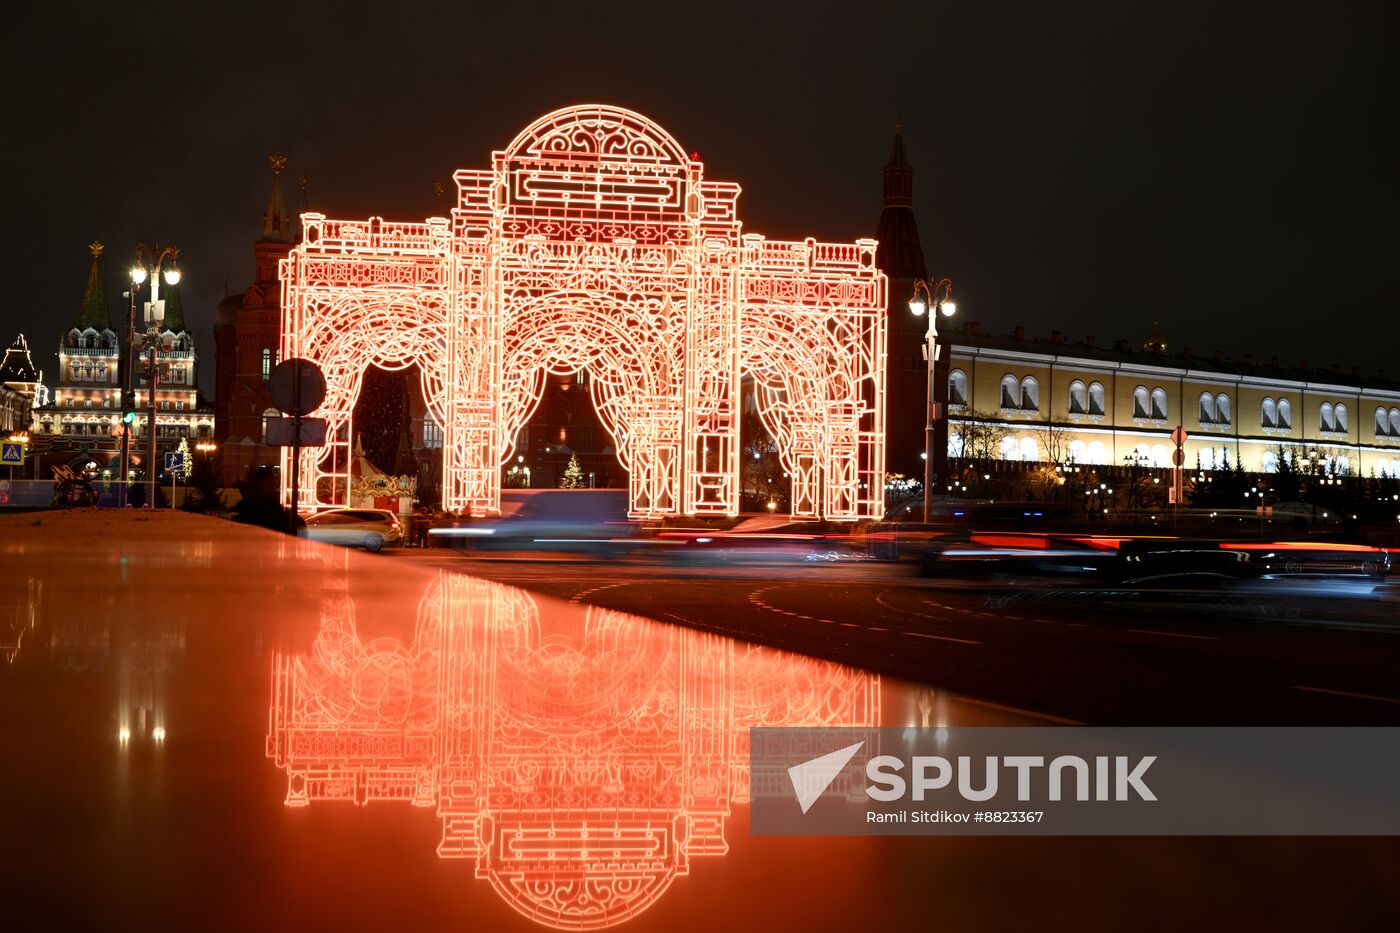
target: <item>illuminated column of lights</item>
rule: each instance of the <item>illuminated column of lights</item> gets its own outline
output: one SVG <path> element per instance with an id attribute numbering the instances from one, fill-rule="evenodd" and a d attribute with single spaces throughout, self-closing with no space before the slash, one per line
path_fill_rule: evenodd
<path id="1" fill-rule="evenodd" d="M 737 184 L 703 180 L 703 162 L 689 156 L 663 129 L 635 112 L 589 104 L 547 114 L 493 155 L 491 170 L 459 170 L 454 216 L 415 224 L 332 220 L 320 214 L 303 214 L 304 239 L 282 263 L 282 353 L 318 362 L 327 375 L 328 397 L 316 416 L 328 419 L 330 447 L 305 451 L 303 509 L 345 504 L 354 432 L 352 412 L 366 366 L 420 367 L 428 408 L 444 429 L 443 507 L 498 514 L 503 466 L 514 459 L 514 441 L 541 401 L 547 375 L 588 371 L 592 399 L 629 479 L 629 510 L 635 518 L 738 513 L 739 385 L 744 374 L 755 379 L 761 414 L 793 483 L 793 515 L 851 520 L 882 515 L 884 478 L 885 278 L 874 266 L 875 243 L 778 242 L 740 233 Z"/>
<path id="2" fill-rule="evenodd" d="M 880 723 L 879 677 L 839 665 L 746 645 L 600 608 L 572 608 L 542 624 L 540 607 L 527 591 L 444 572 L 425 589 L 412 637 L 359 639 L 352 600 L 344 587 L 324 592 L 320 632 L 306 654 L 274 655 L 267 753 L 288 775 L 288 807 L 330 800 L 363 805 L 380 799 L 435 809 L 442 822 L 439 856 L 472 861 L 477 875 L 518 912 L 547 927 L 578 930 L 611 927 L 641 914 L 700 858 L 726 854 L 725 825 L 732 803 L 749 800 L 748 729 L 761 726 L 870 727 Z"/>

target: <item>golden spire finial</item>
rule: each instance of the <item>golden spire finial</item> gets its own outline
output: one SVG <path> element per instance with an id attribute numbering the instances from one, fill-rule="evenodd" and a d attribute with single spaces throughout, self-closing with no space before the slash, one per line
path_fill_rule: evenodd
<path id="1" fill-rule="evenodd" d="M 284 167 L 287 160 L 284 154 L 280 150 L 269 156 L 269 163 L 275 175 L 279 175 Z"/>
<path id="2" fill-rule="evenodd" d="M 95 240 L 87 246 L 94 259 L 98 258 L 106 247 L 99 241 Z"/>
<path id="3" fill-rule="evenodd" d="M 441 199 L 445 192 L 445 185 L 440 181 L 434 181 L 433 185 L 435 196 L 440 199 Z"/>

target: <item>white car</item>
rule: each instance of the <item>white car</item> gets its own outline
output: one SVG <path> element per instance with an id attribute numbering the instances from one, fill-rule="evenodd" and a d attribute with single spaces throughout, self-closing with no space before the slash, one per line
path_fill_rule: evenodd
<path id="1" fill-rule="evenodd" d="M 397 515 L 387 510 L 367 509 L 333 509 L 306 516 L 304 527 L 299 530 L 299 536 L 314 540 L 351 547 L 361 547 L 370 552 L 376 552 L 386 545 L 401 544 L 404 536 L 402 527 Z"/>

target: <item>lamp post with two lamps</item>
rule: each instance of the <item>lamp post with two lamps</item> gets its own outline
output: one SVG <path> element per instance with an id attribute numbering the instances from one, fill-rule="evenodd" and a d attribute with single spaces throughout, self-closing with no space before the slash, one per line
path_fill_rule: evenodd
<path id="1" fill-rule="evenodd" d="M 935 367 L 938 355 L 937 336 L 937 320 L 940 315 L 950 317 L 956 313 L 956 305 L 952 299 L 952 284 L 950 279 L 944 278 L 930 282 L 922 279 L 915 281 L 913 294 L 909 301 L 909 308 L 916 317 L 928 316 L 928 327 L 925 337 L 926 344 L 927 378 L 926 419 L 924 461 L 924 493 L 923 522 L 931 522 L 933 510 L 933 485 L 938 472 L 935 468 L 935 436 L 937 419 L 943 415 L 936 394 Z"/>
<path id="2" fill-rule="evenodd" d="M 130 270 L 129 302 L 126 350 L 123 355 L 122 436 L 122 505 L 127 504 L 129 489 L 130 433 L 137 416 L 133 385 L 133 362 L 130 355 L 136 351 L 136 313 L 137 297 L 141 284 L 150 281 L 151 298 L 144 306 L 146 311 L 146 328 L 141 349 L 146 353 L 145 370 L 149 399 L 148 431 L 149 435 L 149 461 L 147 465 L 147 505 L 154 509 L 156 498 L 157 430 L 157 410 L 156 391 L 159 378 L 159 351 L 162 343 L 161 326 L 164 321 L 164 301 L 160 299 L 161 280 L 171 286 L 177 285 L 182 277 L 177 264 L 179 249 L 172 246 L 150 248 L 141 243 L 136 249 L 134 262 Z M 164 267 L 168 258 L 169 268 Z"/>

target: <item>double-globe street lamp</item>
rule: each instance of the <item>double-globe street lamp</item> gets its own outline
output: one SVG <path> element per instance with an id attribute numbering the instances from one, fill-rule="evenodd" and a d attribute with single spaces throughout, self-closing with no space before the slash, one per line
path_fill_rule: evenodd
<path id="1" fill-rule="evenodd" d="M 159 379 L 158 357 L 162 342 L 161 327 L 164 321 L 164 302 L 160 298 L 161 279 L 170 286 L 178 285 L 181 277 L 177 262 L 179 249 L 172 246 L 150 248 L 141 243 L 135 250 L 135 260 L 130 270 L 130 280 L 127 337 L 126 348 L 123 356 L 122 421 L 122 505 L 126 506 L 129 496 L 130 431 L 136 417 L 133 383 L 132 353 L 136 351 L 136 316 L 137 296 L 142 284 L 149 281 L 151 297 L 145 305 L 147 311 L 142 350 L 146 351 L 145 374 L 147 378 L 149 401 L 148 431 L 149 435 L 149 461 L 147 465 L 147 505 L 154 509 L 156 498 L 156 468 L 158 452 L 156 391 Z M 164 267 L 168 258 L 169 268 Z"/>
<path id="2" fill-rule="evenodd" d="M 923 495 L 923 523 L 931 522 L 933 511 L 933 487 L 935 479 L 935 439 L 936 421 L 941 415 L 936 395 L 935 367 L 938 353 L 937 340 L 937 320 L 940 315 L 950 317 L 956 313 L 956 305 L 952 298 L 952 284 L 950 279 L 942 278 L 931 282 L 921 279 L 915 281 L 913 294 L 909 301 L 909 308 L 916 317 L 927 316 L 928 324 L 926 335 L 927 384 Z"/>

